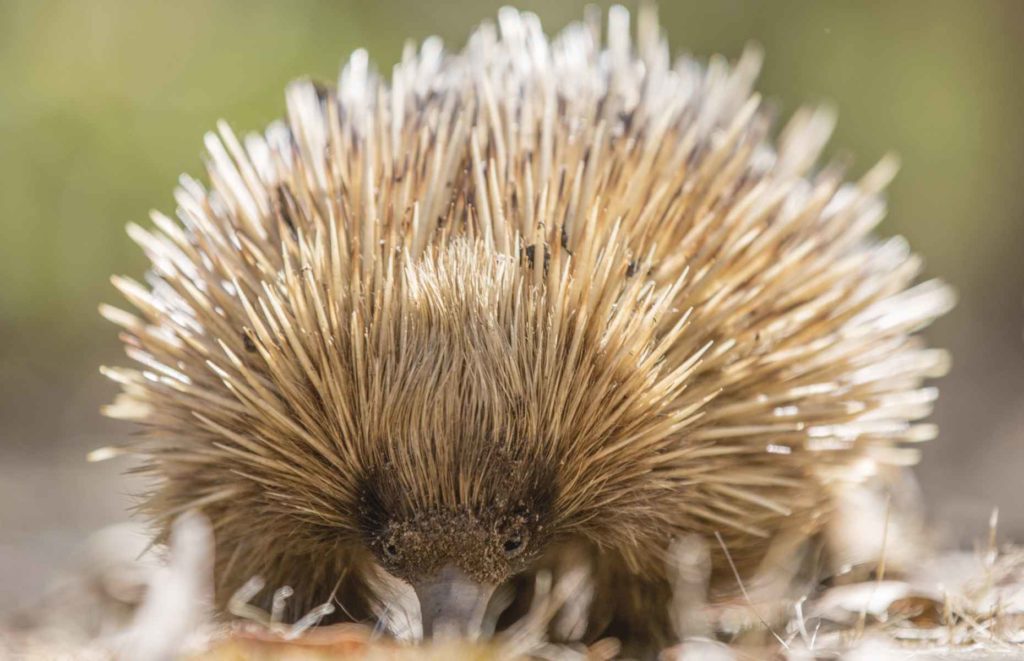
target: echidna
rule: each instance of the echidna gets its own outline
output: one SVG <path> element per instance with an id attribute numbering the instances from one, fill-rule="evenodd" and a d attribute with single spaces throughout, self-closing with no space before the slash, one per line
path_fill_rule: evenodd
<path id="1" fill-rule="evenodd" d="M 139 368 L 108 370 L 124 391 L 109 414 L 142 422 L 146 434 L 133 447 L 156 482 L 141 508 L 165 531 L 178 513 L 199 508 L 215 532 L 217 593 L 222 604 L 252 575 L 293 588 L 295 613 L 333 597 L 352 618 L 373 612 L 375 577 L 392 575 L 416 588 L 427 634 L 441 621 L 471 626 L 495 587 L 556 562 L 563 549 L 583 550 L 596 567 L 600 627 L 614 627 L 644 641 L 668 636 L 666 548 L 681 535 L 699 535 L 726 549 L 740 576 L 752 575 L 778 540 L 806 541 L 827 525 L 837 489 L 887 465 L 913 463 L 917 451 L 904 446 L 932 435 L 931 426 L 912 423 L 928 413 L 936 392 L 921 382 L 944 372 L 947 359 L 912 334 L 949 308 L 952 296 L 940 282 L 914 283 L 921 265 L 902 239 L 872 238 L 885 207 L 879 194 L 894 172 L 889 158 L 851 185 L 838 165 L 815 165 L 833 122 L 828 110 L 801 110 L 773 142 L 769 114 L 751 88 L 761 60 L 751 49 L 732 67 L 717 57 L 704 67 L 685 57 L 673 62 L 653 14 L 642 14 L 634 47 L 626 10 L 614 8 L 605 46 L 593 16 L 549 42 L 535 16 L 508 9 L 476 31 L 461 54 L 446 53 L 436 38 L 406 49 L 389 82 L 372 71 L 364 51 L 354 53 L 335 88 L 300 81 L 287 90 L 288 119 L 240 142 L 225 123 L 205 138 L 210 189 L 186 176 L 177 192 L 177 221 L 154 213 L 155 230 L 128 229 L 153 263 L 146 284 L 115 278 L 137 315 L 105 307 Z M 722 551 L 712 574 L 735 582 Z"/>

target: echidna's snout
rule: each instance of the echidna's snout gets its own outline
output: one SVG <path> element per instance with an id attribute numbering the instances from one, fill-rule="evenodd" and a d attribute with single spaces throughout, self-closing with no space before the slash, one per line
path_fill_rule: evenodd
<path id="1" fill-rule="evenodd" d="M 435 574 L 412 584 L 420 604 L 423 633 L 424 637 L 440 638 L 449 637 L 476 637 L 481 631 L 485 611 L 496 586 L 476 581 L 455 565 L 446 565 Z"/>

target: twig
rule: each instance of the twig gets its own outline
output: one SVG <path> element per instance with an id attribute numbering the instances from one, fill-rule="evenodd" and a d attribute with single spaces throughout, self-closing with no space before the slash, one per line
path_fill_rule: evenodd
<path id="1" fill-rule="evenodd" d="M 887 540 L 891 513 L 891 494 L 887 496 L 881 545 L 878 564 L 876 571 L 876 580 L 872 589 L 859 614 L 856 630 L 856 638 L 862 638 L 866 624 L 867 611 L 877 592 L 878 587 L 884 578 L 886 566 Z"/>

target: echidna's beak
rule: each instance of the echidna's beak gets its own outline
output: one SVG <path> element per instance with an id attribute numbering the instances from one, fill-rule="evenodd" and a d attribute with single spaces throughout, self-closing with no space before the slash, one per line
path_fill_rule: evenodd
<path id="1" fill-rule="evenodd" d="M 486 607 L 496 586 L 476 582 L 456 566 L 449 565 L 442 568 L 436 575 L 412 585 L 420 603 L 424 637 L 462 637 L 475 638 L 480 634 Z"/>

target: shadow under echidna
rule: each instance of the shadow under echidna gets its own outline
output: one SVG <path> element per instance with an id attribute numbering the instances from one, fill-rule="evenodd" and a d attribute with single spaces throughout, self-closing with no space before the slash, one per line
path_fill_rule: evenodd
<path id="1" fill-rule="evenodd" d="M 287 90 L 287 119 L 240 141 L 224 123 L 205 139 L 210 187 L 183 176 L 176 220 L 154 213 L 155 229 L 128 228 L 153 263 L 145 283 L 114 279 L 135 313 L 105 307 L 137 368 L 105 370 L 124 390 L 107 414 L 139 422 L 144 433 L 130 448 L 154 482 L 141 507 L 164 541 L 174 517 L 199 509 L 213 524 L 217 600 L 222 606 L 255 575 L 269 587 L 255 599 L 270 608 L 274 588 L 292 587 L 284 617 L 294 620 L 326 601 L 338 605 L 331 618 L 370 621 L 400 637 L 488 634 L 509 628 L 527 612 L 538 578 L 588 570 L 590 595 L 568 627 L 566 608 L 550 614 L 552 639 L 617 636 L 632 649 L 658 649 L 686 635 L 673 610 L 672 545 L 681 538 L 704 540 L 710 550 L 710 598 L 726 598 L 804 550 L 825 548 L 825 563 L 873 560 L 852 557 L 835 530 L 849 504 L 896 481 L 934 429 L 914 422 L 928 414 L 937 393 L 921 383 L 946 371 L 947 357 L 913 334 L 953 304 L 949 289 L 935 281 L 914 284 L 921 264 L 902 239 L 877 240 L 871 233 L 886 211 L 880 195 L 895 170 L 890 158 L 849 184 L 838 165 L 816 165 L 834 119 L 826 109 L 800 111 L 773 142 L 769 115 L 752 89 L 761 57 L 750 49 L 737 62 L 672 60 L 653 11 L 641 12 L 633 45 L 626 10 L 613 8 L 603 45 L 599 14 L 547 40 L 535 16 L 506 9 L 474 33 L 462 53 L 446 53 L 436 38 L 406 49 L 390 80 L 379 77 L 359 50 L 332 88 L 299 81 Z"/>

